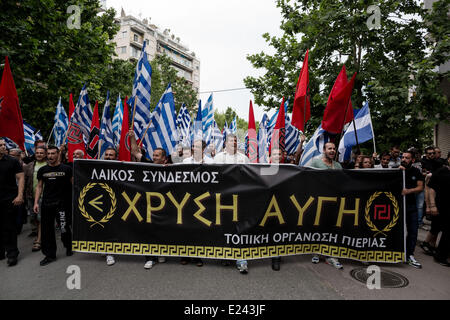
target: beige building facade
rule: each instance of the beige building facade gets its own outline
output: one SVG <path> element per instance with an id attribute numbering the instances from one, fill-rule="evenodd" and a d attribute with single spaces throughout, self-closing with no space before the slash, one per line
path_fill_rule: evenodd
<path id="1" fill-rule="evenodd" d="M 145 40 L 146 44 L 146 51 L 150 61 L 159 55 L 167 55 L 171 60 L 172 66 L 177 72 L 177 74 L 191 84 L 194 90 L 199 94 L 200 80 L 200 61 L 196 56 L 194 52 L 190 51 L 187 45 L 181 43 L 180 39 L 174 35 L 167 29 L 161 30 L 147 19 L 140 19 L 130 15 L 126 15 L 123 9 L 120 17 L 116 18 L 116 22 L 120 25 L 120 29 L 113 40 L 116 44 L 117 59 L 137 61 L 143 46 Z"/>

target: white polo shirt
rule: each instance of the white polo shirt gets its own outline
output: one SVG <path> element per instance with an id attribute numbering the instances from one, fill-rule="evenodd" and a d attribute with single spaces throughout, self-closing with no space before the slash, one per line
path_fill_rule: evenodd
<path id="1" fill-rule="evenodd" d="M 214 158 L 214 163 L 229 164 L 244 164 L 249 163 L 249 159 L 243 154 L 238 152 L 234 154 L 230 154 L 225 151 L 218 153 Z"/>
<path id="2" fill-rule="evenodd" d="M 206 156 L 203 156 L 203 161 L 201 162 L 196 161 L 193 156 L 192 156 L 183 160 L 183 163 L 188 164 L 201 164 L 199 163 L 208 164 L 212 164 L 214 163 L 213 159 Z"/>

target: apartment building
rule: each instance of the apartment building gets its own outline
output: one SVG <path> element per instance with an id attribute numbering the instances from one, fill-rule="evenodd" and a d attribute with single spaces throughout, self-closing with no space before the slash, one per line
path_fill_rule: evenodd
<path id="1" fill-rule="evenodd" d="M 188 46 L 182 43 L 179 38 L 172 34 L 169 29 L 161 30 L 156 25 L 152 24 L 148 18 L 141 19 L 130 15 L 126 15 L 122 8 L 120 17 L 116 18 L 116 22 L 120 25 L 120 29 L 113 40 L 116 44 L 116 53 L 118 59 L 137 61 L 143 46 L 144 40 L 146 43 L 146 51 L 150 61 L 159 55 L 165 54 L 172 60 L 172 66 L 177 72 L 180 77 L 182 77 L 191 84 L 194 90 L 198 93 L 200 85 L 200 61 L 196 56 L 194 52 L 189 51 Z"/>

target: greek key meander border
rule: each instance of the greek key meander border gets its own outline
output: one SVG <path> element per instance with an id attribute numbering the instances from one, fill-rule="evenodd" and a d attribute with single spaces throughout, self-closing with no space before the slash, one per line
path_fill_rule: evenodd
<path id="1" fill-rule="evenodd" d="M 396 263 L 405 261 L 405 257 L 404 252 L 382 251 L 360 251 L 343 247 L 339 247 L 320 244 L 308 244 L 286 245 L 249 248 L 210 247 L 198 246 L 172 245 L 155 245 L 132 243 L 119 243 L 103 242 L 81 241 L 72 241 L 73 251 L 79 252 L 120 254 L 131 255 L 147 255 L 170 256 L 180 257 L 185 256 L 222 259 L 253 259 L 302 254 L 319 254 L 362 261 L 370 261 Z"/>

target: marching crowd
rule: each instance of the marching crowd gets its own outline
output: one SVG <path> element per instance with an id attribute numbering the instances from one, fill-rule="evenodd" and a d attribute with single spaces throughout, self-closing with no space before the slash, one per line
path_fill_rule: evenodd
<path id="1" fill-rule="evenodd" d="M 0 260 L 7 258 L 7 265 L 11 267 L 17 264 L 19 254 L 17 239 L 22 230 L 22 226 L 29 221 L 33 228 L 29 236 L 35 238 L 31 250 L 34 252 L 41 251 L 44 257 L 39 265 L 44 266 L 56 260 L 56 227 L 61 233 L 61 237 L 67 256 L 73 255 L 71 244 L 71 215 L 73 172 L 73 166 L 68 160 L 67 147 L 47 146 L 44 141 L 35 141 L 35 154 L 27 158 L 20 149 L 7 150 L 5 141 L 0 137 Z M 406 198 L 406 246 L 407 264 L 417 268 L 423 267 L 414 257 L 419 227 L 424 227 L 424 219 L 431 220 L 431 227 L 425 240 L 419 245 L 426 254 L 434 257 L 434 261 L 444 266 L 450 266 L 447 259 L 450 252 L 450 225 L 449 194 L 450 186 L 449 153 L 446 159 L 442 158 L 440 149 L 436 147 L 427 147 L 423 156 L 418 149 L 412 148 L 402 152 L 397 145 L 382 154 L 365 155 L 355 152 L 352 156 L 352 161 L 340 164 L 336 159 L 336 145 L 329 141 L 324 146 L 322 155 L 314 159 L 310 166 L 317 169 L 380 169 L 399 168 L 405 171 L 405 189 L 401 192 Z M 214 148 L 209 148 L 204 141 L 198 140 L 193 143 L 192 149 L 180 147 L 170 156 L 161 148 L 154 150 L 151 160 L 146 157 L 145 153 L 137 144 L 133 130 L 129 130 L 132 161 L 141 162 L 150 162 L 160 165 L 169 165 L 173 163 L 196 163 L 200 164 L 227 163 L 249 164 L 249 158 L 237 150 L 237 136 L 227 135 L 224 151 L 216 154 Z M 269 162 L 298 165 L 305 137 L 303 135 L 297 153 L 288 155 L 277 148 L 272 148 Z M 145 268 L 150 269 L 157 263 L 165 262 L 165 257 L 150 257 L 145 257 Z M 104 160 L 118 160 L 118 152 L 113 147 L 105 151 Z M 236 266 L 240 273 L 246 274 L 248 270 L 247 260 L 236 260 Z M 344 268 L 337 258 L 324 257 L 326 263 L 340 269 Z M 272 269 L 276 271 L 280 270 L 281 257 L 272 258 Z M 83 159 L 85 156 L 83 150 L 74 150 L 73 159 Z M 115 264 L 115 257 L 107 254 L 105 262 L 109 265 Z M 197 258 L 192 261 L 199 267 L 203 266 L 203 261 Z M 312 258 L 312 263 L 320 263 L 320 257 L 315 254 Z M 192 259 L 182 257 L 181 264 L 188 264 Z M 223 260 L 221 264 L 230 265 L 230 261 Z M 439 233 L 443 234 L 438 242 Z"/>

